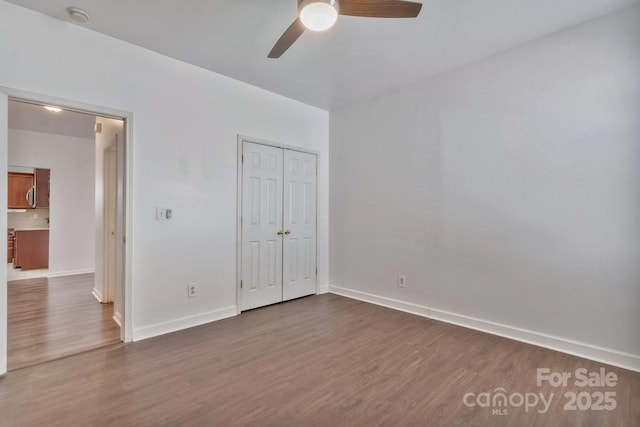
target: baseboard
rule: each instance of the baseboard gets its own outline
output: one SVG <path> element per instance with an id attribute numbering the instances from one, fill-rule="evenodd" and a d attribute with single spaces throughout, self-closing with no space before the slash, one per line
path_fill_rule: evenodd
<path id="1" fill-rule="evenodd" d="M 48 272 L 47 277 L 59 277 L 77 275 L 84 274 L 95 273 L 95 269 L 82 269 L 78 270 L 63 271 L 53 272 Z"/>
<path id="2" fill-rule="evenodd" d="M 232 306 L 221 309 L 200 314 L 186 317 L 170 321 L 147 326 L 133 330 L 133 341 L 138 341 L 169 333 L 197 326 L 237 315 L 237 310 L 236 306 Z"/>
<path id="3" fill-rule="evenodd" d="M 318 295 L 328 293 L 329 291 L 329 285 L 318 286 L 317 293 Z"/>
<path id="4" fill-rule="evenodd" d="M 102 303 L 103 301 L 103 297 L 101 293 L 97 288 L 93 288 L 92 292 L 91 292 L 93 296 L 97 299 L 98 302 Z"/>
<path id="5" fill-rule="evenodd" d="M 120 328 L 122 328 L 121 315 L 119 312 L 114 312 L 114 314 L 113 319 Z"/>
<path id="6" fill-rule="evenodd" d="M 441 310 L 351 289 L 335 286 L 329 286 L 329 292 L 346 297 L 390 308 L 464 327 L 515 340 L 607 364 L 638 372 L 640 372 L 640 355 L 626 353 L 585 343 L 520 328 Z"/>

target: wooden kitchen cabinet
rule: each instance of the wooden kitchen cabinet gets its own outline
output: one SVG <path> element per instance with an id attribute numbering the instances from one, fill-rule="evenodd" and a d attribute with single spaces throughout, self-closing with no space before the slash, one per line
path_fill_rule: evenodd
<path id="1" fill-rule="evenodd" d="M 14 230 L 13 264 L 14 268 L 20 268 L 24 271 L 34 269 L 44 269 L 48 268 L 49 250 L 49 230 Z"/>
<path id="2" fill-rule="evenodd" d="M 14 243 L 13 228 L 9 228 L 8 230 L 7 239 L 8 246 L 7 247 L 7 263 L 11 263 L 13 260 L 13 245 Z"/>
<path id="3" fill-rule="evenodd" d="M 35 169 L 35 181 L 34 185 L 36 186 L 36 199 L 35 208 L 49 208 L 50 184 L 50 169 Z"/>
<path id="4" fill-rule="evenodd" d="M 28 173 L 8 172 L 8 209 L 30 209 L 34 207 L 27 202 L 27 193 L 31 190 L 34 185 L 34 175 Z"/>

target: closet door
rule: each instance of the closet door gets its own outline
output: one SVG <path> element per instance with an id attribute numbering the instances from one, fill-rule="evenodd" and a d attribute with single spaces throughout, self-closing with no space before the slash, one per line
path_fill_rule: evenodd
<path id="1" fill-rule="evenodd" d="M 288 300 L 316 293 L 316 205 L 317 155 L 284 149 L 284 165 L 283 246 L 283 300 Z"/>
<path id="2" fill-rule="evenodd" d="M 241 310 L 246 310 L 282 301 L 282 240 L 283 149 L 252 143 L 244 141 L 243 146 L 243 169 L 242 208 L 242 256 L 241 267 L 242 273 Z"/>

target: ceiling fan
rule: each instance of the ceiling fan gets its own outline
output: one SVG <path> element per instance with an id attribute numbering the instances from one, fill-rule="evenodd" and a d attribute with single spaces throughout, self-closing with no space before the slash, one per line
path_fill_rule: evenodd
<path id="1" fill-rule="evenodd" d="M 299 15 L 278 40 L 269 54 L 268 58 L 279 58 L 301 35 L 307 29 L 314 31 L 323 31 L 331 27 L 336 22 L 338 15 L 345 15 L 363 17 L 386 18 L 410 18 L 418 16 L 422 7 L 421 3 L 397 0 L 298 0 L 298 7 Z"/>

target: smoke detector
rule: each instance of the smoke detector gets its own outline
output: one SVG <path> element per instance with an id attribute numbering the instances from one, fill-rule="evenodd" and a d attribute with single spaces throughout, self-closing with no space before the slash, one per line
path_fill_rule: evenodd
<path id="1" fill-rule="evenodd" d="M 71 19 L 79 23 L 86 23 L 89 19 L 90 18 L 89 14 L 85 11 L 79 8 L 75 7 L 70 7 L 66 9 L 66 10 Z"/>

